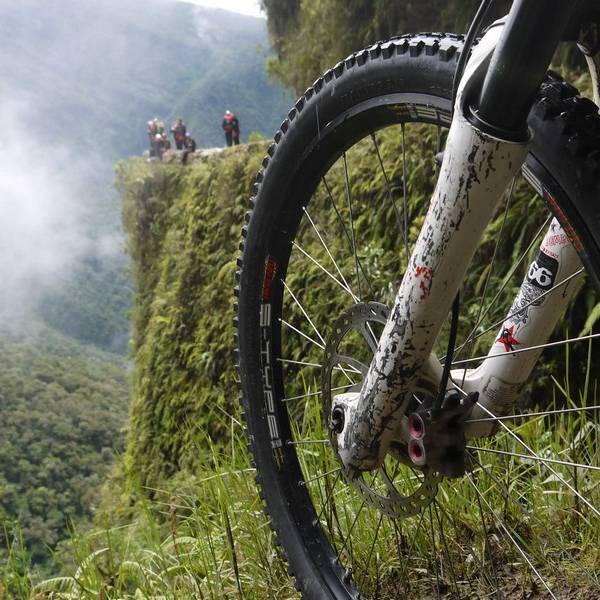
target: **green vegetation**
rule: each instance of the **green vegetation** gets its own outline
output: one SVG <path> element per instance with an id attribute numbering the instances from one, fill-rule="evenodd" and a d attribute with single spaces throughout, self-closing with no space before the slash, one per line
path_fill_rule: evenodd
<path id="1" fill-rule="evenodd" d="M 155 486 L 158 481 L 181 470 L 193 469 L 197 450 L 194 444 L 199 431 L 207 431 L 215 443 L 228 436 L 220 421 L 223 410 L 236 415 L 238 394 L 233 367 L 233 280 L 240 222 L 265 150 L 263 143 L 230 150 L 183 170 L 177 165 L 150 165 L 139 159 L 120 164 L 119 185 L 124 197 L 124 217 L 137 292 L 133 314 L 135 363 L 128 457 L 129 472 L 144 485 Z M 373 283 L 373 299 L 390 303 L 393 291 L 388 284 L 401 269 L 402 253 L 398 253 L 393 240 L 386 237 L 389 222 L 396 222 L 392 205 L 375 212 L 373 206 L 387 203 L 377 156 L 366 140 L 349 158 L 349 175 L 357 201 L 355 209 L 356 233 L 367 253 L 365 267 Z M 506 227 L 520 234 L 499 246 L 497 259 L 501 265 L 512 264 L 542 222 L 535 208 L 539 203 L 524 184 Z M 290 286 L 302 290 L 305 303 L 340 315 L 345 306 L 331 281 L 322 282 L 306 268 L 290 269 Z M 422 218 L 422 206 L 433 187 L 434 163 L 409 150 L 410 212 L 415 236 Z M 333 211 L 327 209 L 327 192 L 321 188 L 315 216 L 330 235 L 329 245 L 344 272 L 353 272 L 352 255 L 346 252 L 346 240 Z M 492 253 L 501 223 L 500 219 L 490 227 L 480 250 L 480 268 L 471 270 L 466 295 L 480 291 L 486 276 L 485 265 Z M 398 137 L 391 132 L 380 138 L 382 159 L 393 162 L 388 174 L 394 190 L 401 189 L 402 166 Z M 293 340 L 286 355 L 319 362 L 318 348 Z M 413 148 L 431 146 L 434 156 L 435 131 L 413 130 L 406 141 Z M 344 197 L 343 166 L 335 165 L 327 181 L 334 197 Z M 327 258 L 318 238 L 309 231 L 303 247 L 324 263 Z M 463 330 L 476 318 L 477 302 L 464 307 Z M 524 264 L 511 281 L 506 297 L 517 291 L 525 268 Z M 474 351 L 489 347 L 494 331 L 479 339 Z M 490 282 L 490 295 L 506 270 L 500 266 Z M 588 314 L 592 297 L 582 298 L 578 315 Z M 499 303 L 490 318 L 497 318 L 506 307 Z M 581 317 L 570 324 L 577 331 L 583 327 Z"/>
<path id="2" fill-rule="evenodd" d="M 121 360 L 71 343 L 48 341 L 38 335 L 0 341 L 0 388 L 3 418 L 0 427 L 0 519 L 7 530 L 0 546 L 0 600 L 16 598 L 212 598 L 249 597 L 283 600 L 297 597 L 262 510 L 244 438 L 233 359 L 233 285 L 240 226 L 266 146 L 252 133 L 253 144 L 237 147 L 184 168 L 176 164 L 150 164 L 139 158 L 120 163 L 117 172 L 134 281 L 132 398 L 126 453 L 100 492 L 101 485 L 122 446 L 126 391 Z M 271 64 L 271 73 L 299 91 L 338 58 L 371 41 L 410 29 L 459 28 L 472 4 L 458 1 L 452 4 L 412 3 L 396 9 L 381 2 L 322 0 L 311 2 L 265 2 L 278 56 Z M 110 349 L 122 350 L 121 325 L 124 292 L 128 287 L 120 272 L 91 261 L 71 276 L 69 286 L 44 307 L 44 318 L 56 327 Z M 395 217 L 393 209 L 373 211 L 387 201 L 377 157 L 364 142 L 349 165 L 353 194 L 363 199 L 356 211 L 356 235 L 363 240 L 370 234 L 379 243 L 365 246 L 365 264 L 374 287 L 373 299 L 389 302 L 403 256 L 387 233 Z M 556 353 L 539 370 L 528 397 L 554 407 L 596 403 L 594 373 L 581 382 L 581 365 L 590 364 L 587 347 L 579 347 L 565 358 Z M 526 464 L 515 486 L 530 508 L 556 513 L 567 532 L 579 531 L 581 555 L 586 564 L 597 565 L 596 529 L 578 516 L 568 495 L 552 494 L 558 504 L 548 504 L 546 473 L 539 465 Z M 598 421 L 583 415 L 549 425 L 541 419 L 531 421 L 520 430 L 544 456 L 556 456 L 576 431 L 584 431 L 574 452 L 597 464 L 597 448 L 590 433 L 598 429 Z M 412 160 L 412 147 L 436 152 L 433 132 L 420 131 L 408 135 L 410 206 L 415 233 L 436 172 L 433 160 Z M 477 526 L 476 499 L 466 480 L 451 491 L 445 483 L 442 495 L 445 510 L 457 517 L 456 525 L 464 534 L 452 550 L 464 558 Z M 520 234 L 499 248 L 498 262 L 510 265 L 537 226 L 532 193 L 523 187 L 517 190 L 519 202 L 507 225 Z M 160 11 L 138 26 L 164 51 L 141 63 L 147 81 L 167 69 L 173 30 L 155 35 Z M 288 282 L 305 290 L 307 304 L 336 312 L 336 298 L 309 270 L 297 269 Z M 291 410 L 296 418 L 296 436 L 325 438 L 317 405 L 306 402 Z M 381 135 L 381 155 L 391 166 L 388 175 L 395 193 L 403 188 L 399 135 Z M 164 98 L 123 111 L 105 133 L 118 148 L 124 120 L 139 125 L 140 114 L 160 112 L 165 105 Z M 480 292 L 501 223 L 499 214 L 482 243 L 480 267 L 472 271 L 466 288 Z M 321 188 L 314 216 L 332 238 L 332 250 L 343 253 L 344 236 L 327 205 L 327 195 Z M 195 64 L 171 62 L 178 78 L 194 78 L 207 63 L 205 47 L 174 44 L 179 56 L 194 55 Z M 197 93 L 225 80 L 206 78 L 180 96 L 173 113 L 196 109 Z M 526 593 L 536 593 L 523 562 L 513 555 L 503 574 L 510 582 L 518 580 Z M 584 292 L 567 320 L 578 333 L 595 300 Z M 335 466 L 327 446 L 302 456 L 308 470 Z M 356 529 L 358 544 L 367 544 L 380 516 L 373 510 L 362 517 Z M 419 557 L 411 568 L 433 572 L 426 535 L 416 537 Z M 343 489 L 344 524 L 352 523 L 359 509 L 356 495 Z M 345 183 L 338 163 L 327 182 L 334 197 L 344 197 Z M 291 357 L 319 356 L 296 340 L 285 348 Z M 244 54 L 238 44 L 223 43 L 221 55 L 237 60 Z M 194 133 L 215 116 L 201 109 L 191 121 Z M 315 500 L 329 495 L 326 478 L 310 485 Z M 306 250 L 325 259 L 318 240 L 308 232 Z M 48 547 L 55 548 L 73 524 L 72 540 L 58 545 L 53 566 L 48 563 Z M 388 584 L 398 572 L 392 557 L 381 565 Z M 503 507 L 511 520 L 520 521 L 524 503 Z M 118 16 L 131 27 L 135 12 L 128 4 Z M 489 455 L 485 466 L 506 474 L 502 462 Z M 189 7 L 182 8 L 173 28 L 189 21 Z M 339 267 L 352 273 L 352 256 L 345 254 Z M 462 330 L 475 318 L 475 306 L 468 307 Z M 523 275 L 521 268 L 509 286 L 509 298 Z M 200 146 L 221 138 L 200 134 Z M 385 544 L 377 549 L 381 556 L 394 556 Z M 258 79 L 257 71 L 239 66 L 250 78 Z M 478 341 L 482 349 L 488 345 L 493 332 Z M 41 581 L 39 569 L 58 577 Z M 148 94 L 149 86 L 140 85 L 134 95 Z M 126 84 L 117 96 L 122 100 L 131 90 Z M 305 381 L 299 394 L 309 391 L 314 382 Z M 533 524 L 523 536 L 542 533 Z M 86 532 L 90 516 L 95 515 L 95 528 Z M 117 84 L 129 83 L 126 68 Z M 405 535 L 413 535 L 415 523 L 409 523 Z M 221 103 L 221 96 L 210 97 L 213 106 Z M 218 57 L 209 71 L 220 71 Z M 236 94 L 248 83 L 239 79 Z M 433 580 L 421 595 L 432 593 Z M 502 282 L 494 278 L 490 290 Z"/>
<path id="3" fill-rule="evenodd" d="M 202 472 L 207 454 L 215 465 L 215 478 L 229 469 L 213 456 L 213 449 L 236 444 L 236 433 L 230 431 L 225 413 L 240 418 L 232 361 L 231 290 L 239 222 L 264 145 L 237 148 L 184 170 L 176 166 L 131 161 L 120 168 L 120 186 L 125 195 L 124 211 L 138 293 L 134 314 L 136 363 L 127 466 L 130 477 L 148 488 L 158 507 L 175 484 L 164 480 L 179 471 L 178 479 Z M 369 137 L 346 154 L 360 256 L 372 286 L 369 297 L 389 303 L 394 291 L 389 284 L 403 267 L 403 249 L 397 249 L 398 231 L 390 236 L 390 224 L 395 224 L 394 208 L 389 201 L 377 154 Z M 476 318 L 478 297 L 485 283 L 492 254 L 496 252 L 497 268 L 489 281 L 488 298 L 501 285 L 508 266 L 514 264 L 544 219 L 542 204 L 522 178 L 516 184 L 513 203 L 504 227 L 516 235 L 502 237 L 502 243 L 496 248 L 505 213 L 501 210 L 485 235 L 463 291 L 462 339 Z M 580 345 L 565 359 L 562 353 L 548 354 L 526 395 L 527 405 L 560 406 L 594 402 L 595 378 L 581 379 L 579 370 L 568 366 L 586 364 L 588 348 Z M 435 177 L 436 130 L 432 127 L 408 127 L 406 131 L 410 237 L 414 242 Z M 557 503 L 548 504 L 548 474 L 538 466 L 527 467 L 513 486 L 537 515 L 560 518 L 564 532 L 578 531 L 582 542 L 580 559 L 589 564 L 595 561 L 594 526 L 583 527 L 575 516 L 571 521 L 572 499 L 556 493 Z M 353 273 L 353 258 L 329 198 L 345 198 L 344 166 L 341 160 L 332 166 L 325 186 L 319 188 L 310 209 L 343 273 Z M 320 311 L 340 315 L 348 301 L 328 279 L 296 252 L 289 265 L 287 284 L 294 290 L 301 290 L 303 305 L 310 308 L 316 324 L 324 322 Z M 468 532 L 455 551 L 466 555 L 469 536 L 478 536 L 477 502 L 468 480 L 458 485 L 445 484 L 439 502 L 459 530 Z M 557 456 L 577 430 L 593 431 L 597 422 L 584 416 L 555 423 L 548 435 L 541 435 L 548 423 L 539 418 L 518 430 L 543 456 Z M 403 169 L 399 127 L 376 134 L 393 193 L 401 196 Z M 288 407 L 299 439 L 324 439 L 322 420 L 312 396 Z M 322 357 L 319 349 L 296 335 L 285 336 L 284 356 L 317 363 Z M 337 465 L 327 446 L 318 451 L 309 448 L 300 456 L 309 474 L 328 472 Z M 495 304 L 491 322 L 504 314 L 536 250 L 531 250 L 508 284 L 505 301 Z M 329 260 L 317 234 L 308 226 L 303 229 L 300 243 L 303 249 L 323 264 Z M 553 543 L 538 522 L 524 541 L 534 558 L 556 566 L 536 545 L 540 538 L 548 547 Z M 595 298 L 586 289 L 565 322 L 577 331 L 583 327 L 582 316 L 591 310 Z M 347 507 L 340 528 L 349 527 L 361 505 L 356 493 L 341 487 L 339 506 Z M 370 510 L 361 518 L 355 544 L 364 544 L 365 555 L 380 514 Z M 314 391 L 315 381 L 298 379 L 294 388 L 292 368 L 287 370 L 286 394 L 293 397 Z M 503 575 L 529 587 L 526 565 L 509 552 L 511 563 Z M 410 568 L 431 570 L 428 535 L 419 535 L 418 556 Z M 597 457 L 592 435 L 580 436 L 576 453 L 595 465 Z M 256 550 L 241 525 L 236 531 L 240 558 L 250 561 Z M 504 460 L 483 454 L 485 470 L 505 475 Z M 399 565 L 392 558 L 381 567 L 382 580 L 392 581 Z M 316 504 L 329 495 L 326 480 L 311 484 Z M 219 571 L 215 566 L 205 571 L 200 583 L 214 590 Z M 203 506 L 206 490 L 200 484 L 185 493 Z M 519 521 L 521 508 L 518 504 L 503 507 L 510 522 Z M 240 497 L 252 507 L 250 498 L 233 487 L 227 498 L 235 507 Z M 479 338 L 474 354 L 490 346 L 495 330 Z M 485 496 L 497 506 L 502 495 L 491 482 Z M 224 516 L 219 522 L 222 553 L 228 550 Z M 228 563 L 228 585 L 237 585 L 232 554 Z M 302 315 L 296 309 L 289 321 L 302 328 Z M 205 530 L 188 541 L 195 548 L 207 534 Z M 394 556 L 383 541 L 377 548 L 381 556 Z M 408 537 L 417 523 L 410 521 L 405 533 Z M 517 450 L 508 438 L 503 440 L 509 450 Z M 181 563 L 170 553 L 169 566 Z M 168 528 L 160 538 L 166 544 Z M 187 573 L 193 563 L 184 563 Z M 391 534 L 381 540 L 395 540 Z"/>
<path id="4" fill-rule="evenodd" d="M 271 75 L 300 94 L 323 72 L 351 53 L 380 40 L 385 40 L 397 35 L 427 31 L 445 31 L 461 33 L 466 31 L 476 9 L 476 3 L 465 0 L 427 0 L 391 3 L 385 0 L 318 0 L 308 1 L 294 0 L 283 2 L 276 0 L 261 0 L 268 15 L 268 27 L 277 57 L 269 60 L 269 71 Z M 504 0 L 494 3 L 486 18 L 486 23 L 506 13 L 511 1 Z"/>
<path id="5" fill-rule="evenodd" d="M 113 518 L 102 529 L 73 537 L 72 554 L 75 564 L 65 569 L 63 576 L 38 583 L 33 589 L 33 594 L 54 591 L 62 592 L 52 597 L 56 600 L 78 599 L 119 598 L 130 600 L 167 598 L 198 599 L 248 598 L 285 600 L 299 597 L 286 574 L 255 487 L 253 469 L 249 468 L 243 432 L 237 421 L 222 416 L 223 425 L 231 432 L 230 445 L 210 446 L 210 440 L 199 438 L 195 474 L 182 474 L 170 481 L 168 488 L 154 489 L 155 501 L 140 500 L 122 524 Z M 32 588 L 28 580 L 27 592 Z"/>
<path id="6" fill-rule="evenodd" d="M 144 491 L 136 489 L 137 503 L 124 514 L 119 487 L 107 487 L 106 520 L 100 516 L 96 530 L 72 537 L 69 562 L 63 569 L 63 575 L 35 583 L 26 574 L 19 576 L 19 550 L 17 546 L 4 574 L 0 571 L 0 584 L 15 591 L 13 598 L 28 598 L 37 594 L 54 592 L 54 600 L 117 598 L 128 600 L 169 598 L 255 598 L 259 600 L 297 600 L 299 596 L 285 572 L 285 565 L 277 548 L 254 483 L 254 470 L 249 466 L 242 426 L 236 419 L 222 415 L 222 426 L 230 431 L 230 443 L 215 445 L 203 437 L 196 440 L 198 450 L 194 474 L 182 472 L 159 489 L 152 489 L 153 501 L 146 500 Z M 557 556 L 553 551 L 557 537 L 553 531 L 540 529 L 541 521 L 523 516 L 529 511 L 544 519 L 553 507 L 561 522 L 558 534 L 578 532 L 577 560 L 593 570 L 599 559 L 594 523 L 580 517 L 568 494 L 548 494 L 547 472 L 534 463 L 522 465 L 519 479 L 509 484 L 521 500 L 503 505 L 503 498 L 492 477 L 503 478 L 504 460 L 489 454 L 474 474 L 493 490 L 485 497 L 503 508 L 503 517 L 509 523 L 526 521 L 527 526 L 518 533 L 534 558 L 544 561 L 546 578 L 553 582 L 552 568 L 557 567 Z M 418 529 L 419 518 L 403 522 L 403 541 L 416 536 L 416 556 L 407 575 L 422 582 L 410 591 L 393 580 L 402 569 L 393 546 L 399 538 L 386 519 L 377 549 L 379 559 L 381 594 L 396 588 L 406 598 L 434 597 L 436 582 L 428 529 Z M 479 535 L 477 497 L 468 479 L 458 483 L 444 483 L 433 518 L 445 520 L 452 516 L 458 544 L 452 544 L 452 559 L 466 575 L 460 587 L 466 598 L 473 591 L 471 577 L 478 564 L 469 559 L 474 537 Z M 561 456 L 565 439 L 572 439 L 574 431 L 584 431 L 577 444 L 578 456 L 597 461 L 598 449 L 592 433 L 599 423 L 583 414 L 556 422 L 550 429 L 542 417 L 520 426 L 518 434 L 534 441 L 532 448 L 542 456 Z M 338 515 L 326 510 L 323 520 L 327 524 L 338 518 L 341 527 L 347 527 L 360 512 L 353 536 L 354 552 L 366 554 L 380 515 L 376 510 L 361 511 L 361 501 L 353 491 L 341 486 L 338 490 Z M 509 562 L 496 561 L 497 576 L 502 578 L 501 590 L 510 598 L 514 590 L 535 596 L 537 587 L 521 557 L 512 552 Z M 323 436 L 321 419 L 316 403 L 307 403 L 302 436 Z M 328 448 L 320 448 L 302 457 L 305 468 L 334 466 Z M 571 583 L 583 597 L 594 592 L 587 579 L 573 569 L 566 568 Z M 490 522 L 489 557 L 503 552 L 502 530 Z M 328 484 L 323 480 L 311 483 L 311 492 L 316 501 L 327 496 Z M 448 572 L 441 576 L 442 588 L 454 592 Z M 595 482 L 585 478 L 578 484 L 587 491 Z M 506 439 L 505 448 L 518 450 L 513 441 Z M 559 469 L 562 476 L 569 477 L 569 468 Z M 423 580 L 425 570 L 430 576 Z"/>
<path id="7" fill-rule="evenodd" d="M 112 256 L 105 258 L 91 255 L 84 258 L 73 270 L 63 274 L 55 281 L 35 308 L 36 312 L 48 325 L 72 338 L 121 355 L 126 355 L 130 334 L 130 325 L 128 317 L 133 292 L 129 274 L 126 268 L 124 256 L 116 258 Z"/>
<path id="8" fill-rule="evenodd" d="M 114 463 L 115 454 L 123 450 L 127 400 L 123 361 L 93 349 L 82 346 L 54 333 L 46 327 L 41 343 L 35 333 L 30 340 L 22 338 L 18 341 L 8 332 L 3 329 L 0 341 L 0 403 L 3 409 L 0 424 L 0 563 L 4 563 L 15 538 L 22 535 L 22 542 L 27 558 L 44 571 L 49 568 L 50 553 L 68 534 L 71 525 L 86 526 L 100 501 L 100 486 Z"/>
<path id="9" fill-rule="evenodd" d="M 132 258 L 136 295 L 133 314 L 135 363 L 128 454 L 128 473 L 145 485 L 155 486 L 160 479 L 184 469 L 192 469 L 199 457 L 195 441 L 205 431 L 216 444 L 228 437 L 227 428 L 222 426 L 222 413 L 237 406 L 238 394 L 233 367 L 233 299 L 232 288 L 239 231 L 256 172 L 265 153 L 265 144 L 251 144 L 228 150 L 203 162 L 194 162 L 187 170 L 178 165 L 151 165 L 138 158 L 121 164 L 118 170 L 118 185 L 124 196 L 124 223 L 129 236 L 129 251 Z"/>

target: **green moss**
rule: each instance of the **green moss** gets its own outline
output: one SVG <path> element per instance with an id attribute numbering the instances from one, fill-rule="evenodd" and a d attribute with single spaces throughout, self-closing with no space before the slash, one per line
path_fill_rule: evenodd
<path id="1" fill-rule="evenodd" d="M 238 394 L 233 367 L 233 283 L 240 226 L 256 172 L 265 153 L 265 144 L 239 146 L 189 166 L 154 164 L 136 158 L 118 166 L 118 186 L 124 197 L 123 218 L 129 237 L 129 249 L 136 288 L 133 347 L 135 361 L 127 462 L 129 470 L 143 485 L 153 485 L 163 477 L 193 466 L 198 451 L 193 441 L 200 430 L 216 442 L 228 436 L 221 411 L 236 411 Z"/>

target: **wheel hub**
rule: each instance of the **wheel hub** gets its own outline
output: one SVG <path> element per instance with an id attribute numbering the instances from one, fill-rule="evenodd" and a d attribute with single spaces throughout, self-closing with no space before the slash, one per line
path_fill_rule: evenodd
<path id="1" fill-rule="evenodd" d="M 375 302 L 356 304 L 340 316 L 333 326 L 332 333 L 326 346 L 321 376 L 321 385 L 323 401 L 323 413 L 331 445 L 339 461 L 343 465 L 337 450 L 337 434 L 343 430 L 346 412 L 362 386 L 362 381 L 368 370 L 368 366 L 377 346 L 377 329 L 387 322 L 389 311 L 385 305 Z M 358 490 L 368 504 L 390 517 L 408 517 L 419 513 L 432 502 L 435 497 L 442 475 L 426 465 L 419 465 L 412 461 L 406 444 L 393 443 L 390 454 L 376 473 L 351 472 L 343 467 L 342 472 L 347 482 Z M 344 389 L 345 393 L 333 395 L 336 391 Z"/>

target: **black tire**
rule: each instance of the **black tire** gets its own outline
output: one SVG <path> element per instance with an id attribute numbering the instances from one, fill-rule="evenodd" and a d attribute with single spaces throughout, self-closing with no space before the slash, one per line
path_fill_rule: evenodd
<path id="1" fill-rule="evenodd" d="M 287 408 L 282 399 L 284 382 L 281 364 L 276 361 L 281 349 L 281 326 L 278 313 L 291 246 L 306 198 L 312 193 L 320 177 L 342 150 L 370 132 L 402 118 L 394 107 L 408 105 L 410 97 L 434 107 L 430 122 L 448 122 L 453 75 L 462 45 L 461 35 L 425 34 L 397 38 L 353 54 L 316 81 L 297 102 L 278 131 L 256 180 L 255 197 L 251 199 L 239 259 L 237 324 L 240 374 L 247 431 L 257 471 L 257 480 L 271 522 L 303 597 L 313 599 L 362 598 L 321 526 L 306 485 L 295 447 L 287 443 L 293 435 Z M 598 196 L 598 119 L 596 106 L 578 96 L 576 90 L 554 75 L 549 75 L 529 120 L 535 137 L 527 163 L 529 176 L 550 203 L 550 207 L 575 239 L 590 279 L 598 283 L 598 247 L 596 237 L 600 231 L 600 216 L 593 203 Z"/>

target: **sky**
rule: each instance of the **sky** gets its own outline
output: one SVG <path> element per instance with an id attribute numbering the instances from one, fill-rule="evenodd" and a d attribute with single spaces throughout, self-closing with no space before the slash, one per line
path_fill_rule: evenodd
<path id="1" fill-rule="evenodd" d="M 265 16 L 260 9 L 259 0 L 179 0 L 198 5 L 221 9 L 257 17 L 264 17 Z"/>

